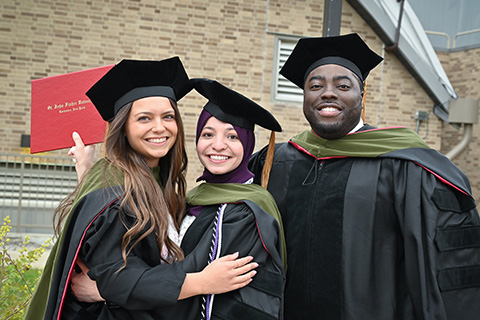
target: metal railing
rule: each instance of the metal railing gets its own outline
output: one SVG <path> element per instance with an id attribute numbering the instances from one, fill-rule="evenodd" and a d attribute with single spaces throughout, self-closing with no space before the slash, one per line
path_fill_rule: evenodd
<path id="1" fill-rule="evenodd" d="M 456 48 L 456 42 L 458 37 L 469 35 L 480 32 L 480 29 L 473 29 L 475 30 L 471 30 L 457 33 L 454 37 L 453 42 L 453 48 Z"/>
<path id="2" fill-rule="evenodd" d="M 470 30 L 462 32 L 457 33 L 454 35 L 452 49 L 456 48 L 457 37 L 458 38 L 462 36 L 471 35 L 471 34 L 480 33 L 480 29 L 472 29 L 474 30 Z M 430 31 L 426 30 L 425 33 L 427 34 L 440 36 L 445 37 L 447 42 L 446 44 L 446 48 L 450 50 L 450 37 L 447 33 L 443 32 Z"/>
<path id="3" fill-rule="evenodd" d="M 69 158 L 0 153 L 0 216 L 2 220 L 7 216 L 11 218 L 12 231 L 22 233 L 53 233 L 53 212 L 61 200 L 74 190 L 77 184 L 77 178 L 74 165 Z"/>
<path id="4" fill-rule="evenodd" d="M 440 36 L 445 37 L 447 42 L 446 47 L 448 50 L 450 47 L 450 38 L 448 34 L 443 32 L 429 31 L 425 31 L 426 34 L 436 35 Z"/>

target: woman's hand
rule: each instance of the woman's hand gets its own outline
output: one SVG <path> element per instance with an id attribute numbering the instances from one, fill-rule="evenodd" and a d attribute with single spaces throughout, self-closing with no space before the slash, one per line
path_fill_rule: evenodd
<path id="1" fill-rule="evenodd" d="M 73 132 L 72 137 L 74 141 L 75 146 L 70 149 L 68 153 L 69 156 L 72 156 L 72 159 L 75 165 L 77 176 L 79 182 L 86 172 L 93 166 L 94 162 L 95 145 L 89 145 L 85 146 L 80 136 L 77 132 Z"/>
<path id="2" fill-rule="evenodd" d="M 251 260 L 254 258 L 250 256 L 238 259 L 238 252 L 233 254 L 222 257 L 214 261 L 200 272 L 187 274 L 178 299 L 181 300 L 195 295 L 208 294 L 219 294 L 235 290 L 243 287 L 249 284 L 256 273 L 255 269 L 259 265 Z"/>
<path id="3" fill-rule="evenodd" d="M 105 301 L 101 296 L 99 292 L 95 281 L 91 280 L 87 274 L 89 270 L 87 266 L 80 260 L 78 259 L 76 263 L 81 268 L 82 272 L 80 273 L 74 272 L 71 279 L 71 289 L 74 295 L 79 301 L 91 303 Z"/>

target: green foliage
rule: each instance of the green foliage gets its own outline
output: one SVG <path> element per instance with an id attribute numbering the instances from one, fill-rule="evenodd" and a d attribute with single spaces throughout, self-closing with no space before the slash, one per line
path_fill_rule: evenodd
<path id="1" fill-rule="evenodd" d="M 40 247 L 33 249 L 28 249 L 27 246 L 30 242 L 29 236 L 26 236 L 21 245 L 18 258 L 13 259 L 6 248 L 10 240 L 7 236 L 11 229 L 10 225 L 11 221 L 8 216 L 4 219 L 3 224 L 0 228 L 0 319 L 11 320 L 23 319 L 23 314 L 33 294 L 34 288 L 38 281 L 41 274 L 41 270 L 32 268 L 32 264 L 37 261 L 51 244 L 51 239 L 46 240 Z"/>

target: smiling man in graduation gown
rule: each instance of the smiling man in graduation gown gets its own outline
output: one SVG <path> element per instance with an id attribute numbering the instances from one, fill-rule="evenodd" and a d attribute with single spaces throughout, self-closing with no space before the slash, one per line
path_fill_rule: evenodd
<path id="1" fill-rule="evenodd" d="M 337 37 L 300 39 L 280 73 L 304 90 L 303 111 L 312 128 L 276 147 L 268 188 L 277 202 L 284 223 L 288 264 L 285 298 L 285 319 L 372 320 L 399 319 L 450 319 L 480 319 L 480 221 L 467 177 L 449 160 L 428 146 L 417 134 L 406 128 L 375 128 L 364 123 L 362 118 L 364 82 L 370 70 L 383 61 L 355 33 Z M 266 152 L 264 148 L 249 161 L 251 171 L 258 174 L 263 166 Z"/>

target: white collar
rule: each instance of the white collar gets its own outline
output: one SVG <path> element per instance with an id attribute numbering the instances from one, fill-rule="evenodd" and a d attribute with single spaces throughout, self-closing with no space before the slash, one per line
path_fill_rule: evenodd
<path id="1" fill-rule="evenodd" d="M 362 119 L 360 117 L 358 124 L 349 132 L 350 133 L 348 134 L 353 133 L 359 130 L 360 128 L 364 126 L 364 123 Z"/>

